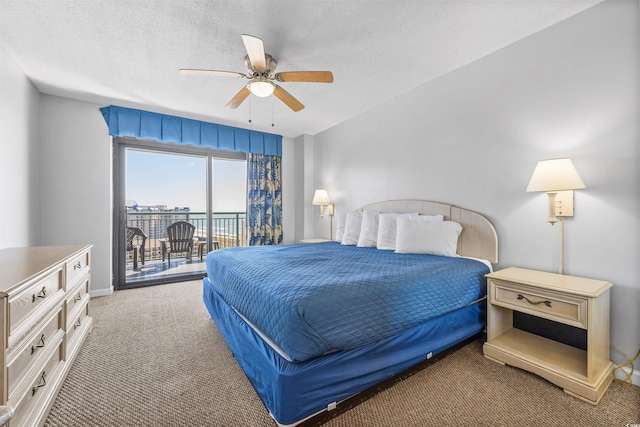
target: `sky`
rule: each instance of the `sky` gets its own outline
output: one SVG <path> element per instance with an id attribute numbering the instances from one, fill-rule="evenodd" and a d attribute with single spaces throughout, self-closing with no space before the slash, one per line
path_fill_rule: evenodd
<path id="1" fill-rule="evenodd" d="M 165 205 L 169 208 L 180 207 L 190 207 L 192 212 L 205 212 L 206 204 L 206 157 L 163 153 L 126 149 L 126 196 L 127 204 L 134 200 L 139 205 Z M 246 212 L 246 161 L 214 159 L 213 176 L 214 181 L 213 190 L 214 212 Z"/>

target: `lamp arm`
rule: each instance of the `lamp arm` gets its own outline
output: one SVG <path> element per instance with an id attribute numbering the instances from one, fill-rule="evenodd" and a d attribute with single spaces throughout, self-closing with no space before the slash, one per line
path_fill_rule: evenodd
<path id="1" fill-rule="evenodd" d="M 330 240 L 333 240 L 332 223 L 333 221 L 333 215 L 330 215 Z"/>
<path id="2" fill-rule="evenodd" d="M 333 234 L 332 227 L 334 212 L 334 203 L 329 203 L 327 206 L 327 212 L 330 217 L 330 240 L 333 240 Z"/>
<path id="3" fill-rule="evenodd" d="M 558 221 L 556 217 L 556 198 L 557 192 L 547 192 L 549 199 L 549 216 L 547 220 L 551 225 L 552 225 Z"/>
<path id="4" fill-rule="evenodd" d="M 563 274 L 563 218 L 564 217 L 560 216 L 559 223 L 560 230 L 559 232 L 560 236 L 559 255 L 559 274 Z"/>

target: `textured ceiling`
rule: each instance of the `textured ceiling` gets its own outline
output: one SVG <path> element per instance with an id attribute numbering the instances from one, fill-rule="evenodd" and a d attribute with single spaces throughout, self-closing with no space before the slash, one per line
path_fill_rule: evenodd
<path id="1" fill-rule="evenodd" d="M 601 0 L 401 1 L 310 1 L 112 0 L 0 0 L 0 45 L 41 92 L 107 105 L 112 104 L 183 116 L 296 137 L 302 134 L 315 134 L 597 4 Z M 261 99 L 251 95 L 237 110 L 224 109 L 227 103 L 248 81 L 234 78 L 180 76 L 179 68 L 200 68 L 244 72 L 244 48 L 240 34 L 250 34 L 264 39 L 265 48 L 278 62 L 277 71 L 301 71 L 330 70 L 334 75 L 334 84 L 306 83 L 281 83 L 283 87 L 307 107 L 296 114 L 274 97 Z"/>

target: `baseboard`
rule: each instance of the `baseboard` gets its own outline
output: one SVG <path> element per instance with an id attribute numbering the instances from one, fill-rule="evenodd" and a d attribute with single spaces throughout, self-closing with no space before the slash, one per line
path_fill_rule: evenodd
<path id="1" fill-rule="evenodd" d="M 640 387 L 640 370 L 636 369 L 632 371 L 631 368 L 626 367 L 622 367 L 616 368 L 614 365 L 614 378 L 616 378 L 628 382 L 627 378 L 630 377 L 633 385 Z M 619 372 L 621 369 L 625 373 Z"/>
<path id="2" fill-rule="evenodd" d="M 113 294 L 114 290 L 113 286 L 111 286 L 111 287 L 107 289 L 95 290 L 90 290 L 89 294 L 91 298 L 96 297 L 105 296 L 109 296 Z"/>

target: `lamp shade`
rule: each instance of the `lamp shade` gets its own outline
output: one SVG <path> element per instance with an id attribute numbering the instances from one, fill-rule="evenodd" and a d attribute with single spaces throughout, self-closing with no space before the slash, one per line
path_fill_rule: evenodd
<path id="1" fill-rule="evenodd" d="M 528 192 L 547 192 L 572 190 L 586 188 L 573 164 L 569 158 L 552 159 L 539 161 L 534 171 L 526 190 Z"/>
<path id="2" fill-rule="evenodd" d="M 326 205 L 331 203 L 327 191 L 323 189 L 316 189 L 315 192 L 314 197 L 312 203 L 314 205 Z"/>

